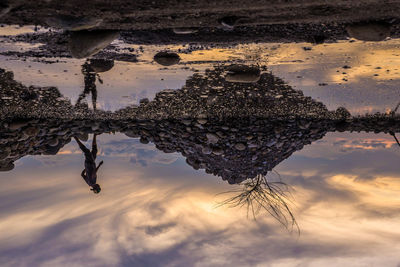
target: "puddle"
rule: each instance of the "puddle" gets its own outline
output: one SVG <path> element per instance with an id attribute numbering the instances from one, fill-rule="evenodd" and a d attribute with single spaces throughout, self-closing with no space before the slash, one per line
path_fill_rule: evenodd
<path id="1" fill-rule="evenodd" d="M 254 6 L 254 16 L 215 18 L 216 26 L 202 14 L 197 14 L 201 27 L 189 19 L 184 26 L 146 29 L 155 19 L 151 9 L 142 10 L 142 20 L 131 30 L 116 17 L 88 18 L 61 13 L 50 19 L 36 9 L 37 20 L 26 14 L 27 26 L 3 25 L 0 30 L 0 262 L 2 266 L 333 266 L 397 266 L 399 251 L 399 192 L 400 121 L 399 110 L 400 35 L 398 19 L 386 19 L 382 22 L 346 25 L 347 9 L 310 5 L 310 10 L 299 4 L 298 14 L 324 14 L 331 19 L 341 12 L 337 22 L 291 22 L 257 25 L 256 21 L 265 21 Z M 11 19 L 8 14 L 23 14 L 29 3 L 0 6 L 0 21 L 12 21 L 22 25 L 18 18 Z M 159 15 L 159 23 L 177 19 L 166 7 Z M 135 20 L 135 13 L 124 14 L 125 21 Z M 50 12 L 53 4 L 49 1 L 41 4 Z M 47 28 L 49 21 L 59 29 Z M 271 36 L 259 37 L 267 31 Z"/>

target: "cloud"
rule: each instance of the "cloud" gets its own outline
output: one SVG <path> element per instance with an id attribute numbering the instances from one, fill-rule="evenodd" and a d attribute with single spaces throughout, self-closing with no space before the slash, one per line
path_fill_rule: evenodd
<path id="1" fill-rule="evenodd" d="M 294 266 L 327 266 L 348 265 L 356 260 L 365 264 L 386 265 L 397 265 L 397 241 L 400 236 L 398 200 L 400 184 L 397 160 L 398 150 L 384 145 L 374 146 L 370 144 L 387 144 L 380 136 L 368 135 L 362 140 L 341 141 L 342 134 L 332 134 L 296 153 L 276 168 L 284 181 L 293 187 L 293 203 L 290 204 L 301 229 L 300 235 L 290 234 L 269 216 L 258 216 L 257 221 L 247 218 L 245 209 L 215 208 L 214 204 L 220 197 L 215 194 L 238 187 L 226 184 L 219 178 L 194 170 L 173 154 L 165 154 L 165 158 L 172 163 L 165 165 L 154 160 L 159 152 L 139 145 L 118 135 L 115 142 L 107 140 L 108 136 L 100 136 L 101 158 L 106 162 L 98 177 L 103 189 L 99 195 L 92 194 L 79 176 L 82 166 L 82 155 L 73 153 L 52 156 L 55 165 L 45 164 L 35 168 L 38 157 L 29 157 L 21 161 L 21 165 L 10 173 L 4 173 L 0 195 L 0 233 L 0 265 L 5 266 L 22 265 L 45 266 L 69 265 L 74 266 L 247 266 L 261 265 Z M 147 167 L 140 167 L 128 163 L 133 156 L 146 159 Z M 340 147 L 348 144 L 355 145 L 345 152 L 340 152 Z M 64 150 L 73 151 L 74 143 L 70 143 Z"/>

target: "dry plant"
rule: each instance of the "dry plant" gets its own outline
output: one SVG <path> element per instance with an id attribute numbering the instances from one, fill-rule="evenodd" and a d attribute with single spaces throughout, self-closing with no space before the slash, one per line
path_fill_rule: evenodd
<path id="1" fill-rule="evenodd" d="M 267 176 L 262 175 L 258 175 L 254 178 L 248 179 L 239 184 L 241 188 L 237 190 L 233 190 L 221 193 L 222 194 L 230 194 L 235 193 L 236 195 L 221 202 L 217 203 L 217 207 L 226 206 L 233 208 L 234 207 L 241 207 L 246 206 L 247 210 L 247 217 L 251 213 L 254 219 L 256 220 L 256 216 L 262 211 L 266 211 L 288 230 L 291 231 L 295 229 L 300 232 L 297 222 L 287 203 L 290 202 L 292 197 L 290 193 L 289 186 L 281 181 L 273 182 L 268 181 Z"/>

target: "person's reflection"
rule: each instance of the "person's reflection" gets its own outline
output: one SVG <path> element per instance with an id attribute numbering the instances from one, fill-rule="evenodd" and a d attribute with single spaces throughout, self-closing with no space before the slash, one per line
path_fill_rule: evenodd
<path id="1" fill-rule="evenodd" d="M 392 117 L 394 117 L 396 113 L 400 106 L 400 101 L 394 109 L 393 109 L 391 113 Z M 393 131 L 389 131 L 389 133 L 392 137 L 393 135 L 393 137 L 399 146 L 400 146 L 400 143 L 395 134 Z"/>
<path id="2" fill-rule="evenodd" d="M 89 94 L 91 94 L 92 100 L 93 109 L 96 110 L 97 97 L 96 76 L 101 85 L 103 82 L 101 78 L 100 79 L 99 73 L 109 71 L 114 65 L 114 61 L 105 59 L 92 59 L 86 61 L 82 66 L 82 73 L 84 76 L 84 88 L 83 92 L 79 96 L 76 105 L 80 105 L 81 101 Z"/>
<path id="3" fill-rule="evenodd" d="M 391 131 L 388 133 L 393 136 L 398 145 L 400 146 L 400 142 L 399 141 L 395 135 L 395 133 Z"/>
<path id="4" fill-rule="evenodd" d="M 85 158 L 85 164 L 84 162 L 85 168 L 81 174 L 82 177 L 91 188 L 92 191 L 97 194 L 101 191 L 100 185 L 96 183 L 97 177 L 97 172 L 100 167 L 103 163 L 103 161 L 101 161 L 97 167 L 95 162 L 98 150 L 97 151 L 96 135 L 95 133 L 92 142 L 92 151 L 91 151 L 84 145 L 82 143 L 77 137 L 74 137 L 80 148 L 84 154 Z"/>

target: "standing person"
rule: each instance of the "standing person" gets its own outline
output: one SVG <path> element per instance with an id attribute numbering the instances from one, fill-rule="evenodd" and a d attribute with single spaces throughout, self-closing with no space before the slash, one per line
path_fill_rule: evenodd
<path id="1" fill-rule="evenodd" d="M 92 100 L 93 109 L 96 110 L 97 96 L 96 77 L 101 85 L 103 82 L 98 73 L 106 72 L 112 69 L 114 65 L 114 61 L 106 59 L 90 59 L 85 62 L 82 66 L 82 73 L 84 76 L 84 88 L 83 92 L 79 96 L 76 105 L 79 105 L 82 100 L 89 94 L 91 94 Z"/>
<path id="2" fill-rule="evenodd" d="M 101 189 L 99 184 L 97 184 L 97 172 L 100 167 L 103 163 L 103 161 L 101 161 L 97 167 L 95 162 L 98 150 L 97 149 L 96 135 L 95 133 L 93 138 L 92 145 L 92 151 L 91 151 L 84 145 L 82 143 L 77 137 L 74 137 L 80 148 L 84 154 L 85 158 L 85 162 L 84 164 L 85 168 L 82 172 L 81 175 L 85 182 L 90 186 L 92 191 L 96 194 L 100 193 Z"/>
<path id="3" fill-rule="evenodd" d="M 77 105 L 79 105 L 82 100 L 91 92 L 92 98 L 93 109 L 96 110 L 97 94 L 97 90 L 95 82 L 96 82 L 96 72 L 91 68 L 90 63 L 91 62 L 86 61 L 82 66 L 82 72 L 84 76 L 84 90 L 79 96 L 79 97 L 77 101 Z"/>
<path id="4" fill-rule="evenodd" d="M 389 131 L 389 134 L 393 136 L 398 145 L 400 146 L 400 142 L 399 141 L 395 135 L 396 134 L 392 131 Z M 400 101 L 395 108 L 391 113 L 392 117 L 396 116 L 395 115 L 395 114 L 400 106 Z"/>
<path id="5" fill-rule="evenodd" d="M 398 145 L 400 146 L 400 142 L 399 141 L 395 135 L 395 133 L 391 131 L 388 133 L 393 136 Z"/>

